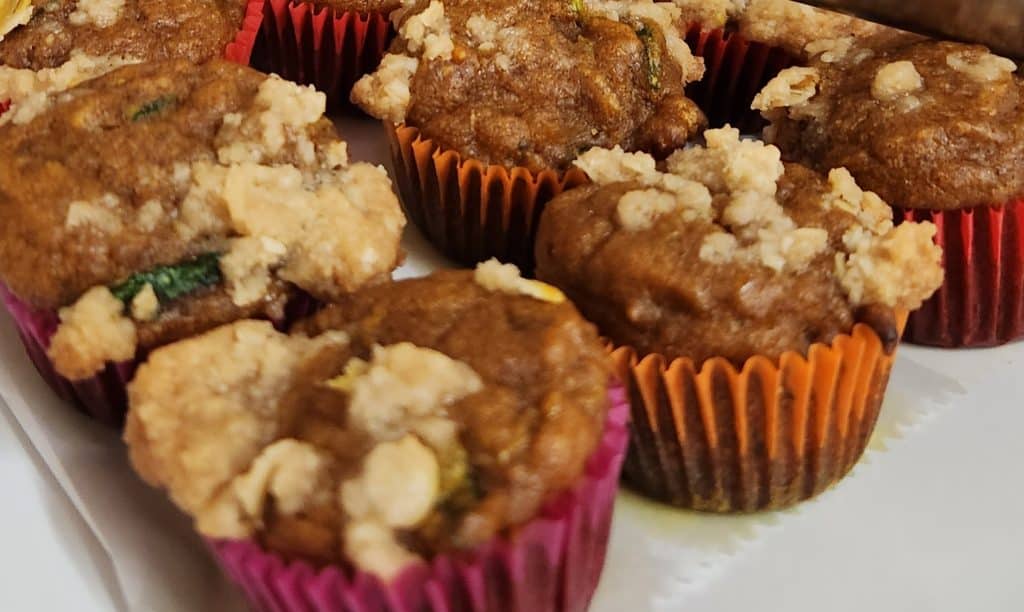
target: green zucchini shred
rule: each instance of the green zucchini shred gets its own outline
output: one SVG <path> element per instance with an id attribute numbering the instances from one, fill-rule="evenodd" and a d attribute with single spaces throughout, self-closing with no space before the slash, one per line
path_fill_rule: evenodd
<path id="1" fill-rule="evenodd" d="M 644 24 L 637 32 L 638 37 L 644 46 L 647 63 L 647 76 L 649 84 L 652 89 L 656 90 L 660 89 L 661 72 L 661 48 L 657 43 L 654 31 L 650 29 L 649 25 Z"/>
<path id="2" fill-rule="evenodd" d="M 130 110 L 130 117 L 131 121 L 136 122 L 159 113 L 177 102 L 176 96 L 170 95 L 165 95 L 152 100 Z"/>
<path id="3" fill-rule="evenodd" d="M 220 268 L 220 253 L 207 253 L 199 256 L 192 260 L 174 265 L 161 266 L 133 275 L 122 283 L 111 287 L 111 293 L 128 307 L 134 299 L 148 283 L 152 287 L 161 305 L 166 304 L 200 289 L 217 285 L 224 281 Z"/>
<path id="4" fill-rule="evenodd" d="M 585 0 L 569 0 L 571 9 L 577 17 L 581 17 L 585 15 L 587 11 Z"/>

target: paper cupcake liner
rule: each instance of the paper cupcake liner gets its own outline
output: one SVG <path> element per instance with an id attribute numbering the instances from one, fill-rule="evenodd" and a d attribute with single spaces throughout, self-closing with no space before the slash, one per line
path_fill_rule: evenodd
<path id="1" fill-rule="evenodd" d="M 225 59 L 247 66 L 251 63 L 252 55 L 263 20 L 263 13 L 265 0 L 250 0 L 247 4 L 244 19 L 235 40 L 228 44 L 224 55 Z"/>
<path id="2" fill-rule="evenodd" d="M 356 109 L 349 101 L 350 90 L 359 77 L 376 70 L 394 35 L 387 14 L 346 12 L 329 8 L 317 9 L 313 3 L 293 0 L 264 0 L 262 29 L 253 58 L 253 66 L 263 71 L 276 73 L 285 78 L 303 84 L 311 84 L 328 96 L 329 109 Z"/>
<path id="3" fill-rule="evenodd" d="M 411 567 L 387 584 L 369 574 L 340 567 L 316 569 L 304 561 L 287 562 L 250 541 L 211 541 L 212 551 L 229 577 L 242 587 L 255 609 L 282 612 L 339 612 L 343 611 L 422 612 L 582 612 L 587 609 L 603 568 L 618 479 L 628 439 L 626 423 L 630 411 L 621 388 L 610 390 L 611 405 L 602 442 L 587 463 L 584 477 L 576 487 L 544 506 L 540 516 L 507 537 L 500 537 L 475 552 L 464 555 L 441 555 L 429 564 Z"/>
<path id="4" fill-rule="evenodd" d="M 133 377 L 136 369 L 146 358 L 147 352 L 142 350 L 131 360 L 119 363 L 108 363 L 102 371 L 93 377 L 79 381 L 71 381 L 58 374 L 47 353 L 51 339 L 56 332 L 60 322 L 57 311 L 35 309 L 12 294 L 5 285 L 0 284 L 0 298 L 14 321 L 28 356 L 43 379 L 59 396 L 86 414 L 107 425 L 119 427 L 123 424 L 127 409 L 127 386 Z M 284 329 L 293 322 L 315 312 L 319 305 L 315 300 L 303 294 L 288 303 L 284 320 L 274 323 Z"/>
<path id="5" fill-rule="evenodd" d="M 819 494 L 847 474 L 863 453 L 876 423 L 894 358 L 873 329 L 858 323 L 850 335 L 840 335 L 830 344 L 814 344 L 806 356 L 791 352 L 775 360 L 760 356 L 750 358 L 739 371 L 726 359 L 714 358 L 696 367 L 691 359 L 670 360 L 657 353 L 640 359 L 631 347 L 611 348 L 615 370 L 626 388 L 632 411 L 631 447 L 624 469 L 626 483 L 651 498 L 682 507 L 709 512 L 746 512 L 783 508 Z"/>
<path id="6" fill-rule="evenodd" d="M 795 59 L 782 49 L 751 41 L 739 34 L 721 29 L 705 30 L 698 24 L 692 24 L 686 31 L 685 37 L 694 55 L 704 58 L 706 69 L 705 78 L 687 86 L 687 94 L 707 115 L 711 127 L 720 127 L 728 123 L 746 133 L 756 133 L 766 124 L 759 113 L 751 109 L 752 100 L 780 71 L 795 64 Z"/>
<path id="7" fill-rule="evenodd" d="M 951 211 L 895 209 L 895 218 L 909 221 L 931 221 L 937 228 L 936 242 L 942 247 L 945 282 L 938 292 L 910 317 L 906 337 L 911 343 L 949 348 L 986 347 L 1004 344 L 1024 337 L 1024 201 L 1017 201 L 1001 206 L 990 206 Z"/>
<path id="8" fill-rule="evenodd" d="M 421 136 L 417 127 L 386 125 L 396 182 L 401 200 L 408 217 L 426 236 L 431 243 L 455 262 L 468 266 L 493 258 L 516 265 L 527 274 L 534 268 L 534 244 L 540 217 L 546 203 L 564 191 L 588 182 L 585 173 L 575 168 L 560 173 L 550 169 L 535 173 L 523 167 L 509 168 L 487 164 L 473 159 L 463 159 L 461 155 Z"/>

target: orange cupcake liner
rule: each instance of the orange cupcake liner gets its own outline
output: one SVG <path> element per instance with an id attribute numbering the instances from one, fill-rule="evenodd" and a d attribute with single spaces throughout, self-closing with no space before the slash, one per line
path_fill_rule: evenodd
<path id="1" fill-rule="evenodd" d="M 631 445 L 624 469 L 625 482 L 646 496 L 674 505 L 707 512 L 748 512 L 784 508 L 817 495 L 842 479 L 861 458 L 877 421 L 895 356 L 871 327 L 858 323 L 850 334 L 838 336 L 831 344 L 815 343 L 805 356 L 791 351 L 774 360 L 760 355 L 747 360 L 740 370 L 724 358 L 715 358 L 698 365 L 686 358 L 671 360 L 657 353 L 640 358 L 632 347 L 609 347 L 616 372 L 627 391 L 632 413 Z M 907 316 L 898 316 L 901 329 Z"/>
<path id="2" fill-rule="evenodd" d="M 564 172 L 552 170 L 533 172 L 523 167 L 510 168 L 486 164 L 476 159 L 465 159 L 458 153 L 422 136 L 416 127 L 386 124 L 396 182 L 401 200 L 408 217 L 426 236 L 431 243 L 454 261 L 467 266 L 493 258 L 515 264 L 528 274 L 534 268 L 534 244 L 540 217 L 546 203 L 564 191 L 588 183 L 586 175 L 576 167 Z"/>

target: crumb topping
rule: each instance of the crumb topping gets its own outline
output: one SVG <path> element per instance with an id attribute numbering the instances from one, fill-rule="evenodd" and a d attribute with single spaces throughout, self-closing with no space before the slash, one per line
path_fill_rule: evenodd
<path id="1" fill-rule="evenodd" d="M 73 306 L 61 309 L 59 313 L 60 325 L 51 340 L 48 354 L 58 372 L 73 380 L 86 378 L 103 369 L 106 363 L 126 361 L 135 357 L 137 345 L 136 329 L 134 323 L 123 315 L 125 306 L 106 287 L 97 287 L 87 292 Z"/>
<path id="2" fill-rule="evenodd" d="M 156 319 L 159 313 L 159 300 L 151 284 L 147 283 L 143 288 L 133 299 L 131 303 L 131 312 L 132 316 L 135 320 L 144 322 Z"/>
<path id="3" fill-rule="evenodd" d="M 157 350 L 131 385 L 132 409 L 125 435 L 136 467 L 151 483 L 166 486 L 175 502 L 195 517 L 197 528 L 208 537 L 244 538 L 263 528 L 266 506 L 272 502 L 277 515 L 295 516 L 315 508 L 334 507 L 345 513 L 339 537 L 347 557 L 359 568 L 388 580 L 420 557 L 400 537 L 400 532 L 418 527 L 433 513 L 445 494 L 446 476 L 466 456 L 446 407 L 482 389 L 483 381 L 472 368 L 439 352 L 406 343 L 374 348 L 370 362 L 352 358 L 342 375 L 323 384 L 349 399 L 346 428 L 366 436 L 370 445 L 350 470 L 343 460 L 308 442 L 290 437 L 280 428 L 280 402 L 290 379 L 304 360 L 329 343 L 344 344 L 344 335 L 307 337 L 278 334 L 267 323 L 239 322 L 183 343 Z M 209 380 L 197 380 L 205 372 L 210 372 Z M 339 472 L 351 475 L 336 481 Z M 220 441 L 229 432 L 231 441 Z"/>
<path id="4" fill-rule="evenodd" d="M 912 62 L 907 60 L 903 60 L 889 63 L 879 69 L 872 84 L 872 96 L 878 101 L 891 101 L 902 96 L 916 92 L 924 88 L 924 81 Z M 784 107 L 791 104 L 783 104 Z"/>
<path id="5" fill-rule="evenodd" d="M 69 15 L 69 21 L 72 25 L 79 26 L 92 25 L 99 28 L 108 28 L 120 20 L 125 4 L 125 0 L 78 0 L 75 11 Z"/>
<path id="6" fill-rule="evenodd" d="M 982 83 L 989 83 L 1008 79 L 1017 70 L 1017 66 L 1012 60 L 989 53 L 978 54 L 959 51 L 947 54 L 946 59 L 948 66 L 967 75 L 971 78 Z"/>
<path id="7" fill-rule="evenodd" d="M 817 69 L 810 67 L 792 67 L 783 70 L 764 87 L 755 97 L 752 104 L 754 110 L 767 111 L 778 108 L 791 107 L 803 105 L 815 96 L 820 79 L 820 75 Z"/>
<path id="8" fill-rule="evenodd" d="M 178 212 L 168 214 L 159 201 L 150 201 L 135 211 L 110 192 L 90 201 L 70 202 L 64 226 L 73 231 L 98 231 L 114 236 L 130 224 L 146 229 L 168 221 L 183 240 L 219 245 L 219 267 L 233 304 L 242 308 L 263 300 L 275 278 L 285 280 L 322 299 L 333 299 L 387 276 L 400 257 L 400 239 L 405 220 L 384 169 L 364 163 L 350 163 L 344 142 L 311 139 L 325 109 L 325 96 L 310 87 L 303 87 L 273 76 L 263 80 L 250 110 L 226 115 L 215 139 L 216 160 L 201 155 L 189 163 L 180 162 L 170 169 L 185 195 Z M 72 370 L 57 369 L 68 378 L 88 376 L 102 367 L 103 362 L 92 360 L 93 372 L 87 372 L 81 362 Z M 152 313 L 147 310 L 137 320 L 146 321 Z"/>
<path id="9" fill-rule="evenodd" d="M 798 274 L 830 251 L 830 236 L 825 228 L 799 225 L 778 200 L 778 183 L 786 171 L 777 148 L 758 141 L 740 139 L 739 131 L 729 127 L 705 132 L 706 146 L 680 150 L 666 161 L 666 174 L 656 170 L 654 159 L 642 159 L 619 150 L 589 151 L 577 163 L 600 185 L 629 181 L 643 184 L 650 187 L 626 192 L 618 201 L 617 220 L 625 231 L 650 230 L 664 215 L 683 215 L 687 222 L 698 221 L 709 225 L 700 248 L 700 260 L 712 265 L 757 264 L 779 273 Z M 925 222 L 920 229 L 894 231 L 891 210 L 876 194 L 861 190 L 846 169 L 836 169 L 829 174 L 829 190 L 822 196 L 821 207 L 849 215 L 852 228 L 843 242 L 846 250 L 836 254 L 836 272 L 851 302 L 859 305 L 880 304 L 892 307 L 915 308 L 942 283 L 941 251 L 931 240 L 935 227 Z M 901 280 L 900 276 L 915 265 L 920 267 L 915 281 Z M 690 196 L 684 199 L 674 181 L 686 187 Z M 874 275 L 865 272 L 873 269 L 881 272 Z"/>
<path id="10" fill-rule="evenodd" d="M 489 291 L 498 291 L 507 293 L 525 295 L 543 301 L 551 303 L 563 303 L 566 299 L 563 293 L 553 286 L 538 281 L 523 278 L 517 266 L 513 264 L 503 264 L 493 258 L 485 262 L 478 264 L 474 272 L 474 279 L 477 284 Z"/>
<path id="11" fill-rule="evenodd" d="M 122 66 L 140 62 L 134 58 L 115 56 L 92 56 L 76 50 L 71 55 L 69 60 L 59 67 L 36 71 L 0 66 L 0 100 L 11 100 L 11 108 L 0 117 L 0 126 L 6 123 L 25 124 L 48 109 L 54 102 L 56 95 L 69 89 L 80 83 L 107 73 Z"/>
<path id="12" fill-rule="evenodd" d="M 34 11 L 32 0 L 2 0 L 0 3 L 0 42 L 9 33 L 15 29 L 26 24 L 30 21 Z"/>
<path id="13" fill-rule="evenodd" d="M 307 356 L 328 345 L 348 342 L 344 334 L 334 333 L 311 339 L 300 336 L 290 337 L 275 331 L 269 322 L 242 321 L 154 351 L 129 387 L 131 409 L 125 431 L 135 469 L 150 483 L 166 487 L 174 502 L 196 518 L 198 529 L 212 537 L 244 537 L 250 534 L 258 517 L 245 510 L 257 507 L 253 500 L 265 496 L 266 488 L 253 495 L 253 485 L 270 483 L 272 491 L 290 491 L 286 505 L 303 496 L 295 494 L 295 482 L 274 482 L 289 475 L 309 475 L 310 469 L 301 467 L 315 463 L 303 449 L 289 444 L 270 450 L 278 435 L 277 402 L 291 381 L 295 367 Z"/>
<path id="14" fill-rule="evenodd" d="M 376 72 L 364 76 L 353 86 L 352 99 L 358 101 L 369 114 L 397 125 L 404 121 L 406 112 L 411 100 L 411 81 L 419 66 L 419 58 L 395 54 L 387 54 L 383 59 Z"/>
<path id="15" fill-rule="evenodd" d="M 674 4 L 680 9 L 680 23 L 684 25 L 698 23 L 705 29 L 711 29 L 724 27 L 730 19 L 737 17 L 746 7 L 748 0 L 673 0 Z"/>
<path id="16" fill-rule="evenodd" d="M 809 45 L 815 45 L 824 40 L 832 40 L 870 35 L 885 30 L 883 26 L 833 11 L 820 9 L 790 0 L 749 0 L 738 17 L 740 32 L 748 39 L 784 49 L 797 56 L 803 56 L 810 51 Z M 835 58 L 846 53 L 839 46 L 831 48 Z"/>

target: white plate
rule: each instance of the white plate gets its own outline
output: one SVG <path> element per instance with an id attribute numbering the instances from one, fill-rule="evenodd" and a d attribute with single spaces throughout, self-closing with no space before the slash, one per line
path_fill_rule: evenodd
<path id="1" fill-rule="evenodd" d="M 945 352 L 902 347 L 879 426 L 866 457 L 845 481 L 816 500 L 786 512 L 737 517 L 697 515 L 656 505 L 625 492 L 619 497 L 605 574 L 592 609 L 597 612 L 764 610 L 808 611 L 917 610 L 1024 610 L 1024 583 L 1020 576 L 1024 546 L 1024 492 L 1019 474 L 1024 462 L 1024 375 L 1024 343 L 988 351 Z M 214 569 L 188 523 L 163 497 L 138 481 L 125 462 L 125 452 L 116 435 L 69 410 L 41 383 L 24 354 L 8 317 L 0 317 L 0 394 L 14 418 L 0 419 L 0 476 L 6 488 L 0 508 L 0 610 L 138 610 L 219 612 L 242 609 L 240 599 Z M 339 124 L 355 158 L 384 163 L 387 151 L 376 123 L 344 121 Z M 446 264 L 411 230 L 405 243 L 410 256 L 397 277 L 417 276 Z M 59 486 L 72 504 L 52 492 Z"/>

